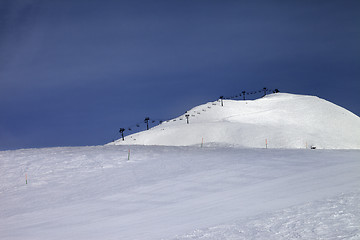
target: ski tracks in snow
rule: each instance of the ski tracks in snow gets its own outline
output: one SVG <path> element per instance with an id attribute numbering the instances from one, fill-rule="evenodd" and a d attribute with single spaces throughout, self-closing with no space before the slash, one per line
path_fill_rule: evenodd
<path id="1" fill-rule="evenodd" d="M 285 239 L 341 239 L 354 240 L 360 239 L 360 191 L 347 194 L 343 194 L 338 197 L 317 201 L 288 208 L 272 213 L 265 213 L 249 218 L 237 221 L 234 223 L 220 225 L 204 229 L 197 229 L 190 233 L 174 238 L 174 240 L 213 240 L 224 239 L 231 240 L 266 239 L 270 240 Z"/>

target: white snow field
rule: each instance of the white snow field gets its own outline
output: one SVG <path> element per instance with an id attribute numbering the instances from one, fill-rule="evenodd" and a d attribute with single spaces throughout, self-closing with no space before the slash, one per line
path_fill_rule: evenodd
<path id="1" fill-rule="evenodd" d="M 111 144 L 123 144 L 187 146 L 214 143 L 229 146 L 235 146 L 249 148 L 272 148 L 309 148 L 313 146 L 319 149 L 360 149 L 360 118 L 349 111 L 325 100 L 312 96 L 281 93 L 275 93 L 256 100 L 223 100 L 223 107 L 219 101 L 211 102 L 196 107 L 188 111 L 190 124 L 186 124 L 185 114 L 179 117 L 163 123 L 146 131 L 127 136 L 124 141 L 120 139 Z"/>
<path id="2" fill-rule="evenodd" d="M 212 102 L 196 107 L 189 111 L 189 125 L 184 115 L 143 132 L 131 135 L 104 146 L 82 147 L 67 147 L 0 151 L 0 240 L 87 239 L 115 240 L 188 239 L 267 239 L 281 240 L 296 239 L 360 239 L 360 118 L 345 109 L 317 97 L 278 93 L 254 101 L 236 101 L 224 100 L 224 107 L 218 102 Z M 312 145 L 318 149 L 311 150 Z"/>
<path id="3" fill-rule="evenodd" d="M 198 146 L 185 147 L 147 146 L 120 146 L 69 147 L 57 148 L 31 149 L 11 151 L 0 151 L 0 240 L 71 239 L 110 239 L 269 239 L 360 239 L 360 150 L 261 149 L 246 149 L 214 146 L 202 148 Z"/>

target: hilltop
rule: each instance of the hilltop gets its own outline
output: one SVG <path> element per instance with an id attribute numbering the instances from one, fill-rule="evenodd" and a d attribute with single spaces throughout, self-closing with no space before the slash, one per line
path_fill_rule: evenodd
<path id="1" fill-rule="evenodd" d="M 318 97 L 313 96 L 282 93 L 274 93 L 255 100 L 226 100 L 210 102 L 193 108 L 177 118 L 166 121 L 148 130 L 127 136 L 112 143 L 109 145 L 162 145 L 173 146 L 212 145 L 233 146 L 247 148 L 308 148 L 315 147 L 319 149 L 360 149 L 360 118 L 344 108 Z M 189 115 L 188 124 L 185 114 Z"/>

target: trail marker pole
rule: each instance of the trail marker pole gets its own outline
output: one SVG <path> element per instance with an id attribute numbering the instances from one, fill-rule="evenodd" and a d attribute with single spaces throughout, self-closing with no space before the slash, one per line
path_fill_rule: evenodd
<path id="1" fill-rule="evenodd" d="M 26 182 L 27 185 L 27 174 L 25 174 Z"/>
<path id="2" fill-rule="evenodd" d="M 128 151 L 128 161 L 130 158 L 130 148 Z"/>
<path id="3" fill-rule="evenodd" d="M 267 150 L 267 139 L 265 139 L 266 148 Z"/>

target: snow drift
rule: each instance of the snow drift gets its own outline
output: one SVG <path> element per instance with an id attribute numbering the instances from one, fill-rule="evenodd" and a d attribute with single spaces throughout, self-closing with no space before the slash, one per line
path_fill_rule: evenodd
<path id="1" fill-rule="evenodd" d="M 360 149 L 360 118 L 347 110 L 330 102 L 314 96 L 300 95 L 281 93 L 275 93 L 256 100 L 223 100 L 223 107 L 220 101 L 210 102 L 196 107 L 186 112 L 189 116 L 189 125 L 186 118 L 185 114 L 177 118 L 166 121 L 159 125 L 148 130 L 127 136 L 124 141 L 121 139 L 109 144 L 146 145 L 188 146 L 204 144 L 209 145 L 213 144 L 249 148 L 309 148 L 314 147 L 322 149 Z"/>

